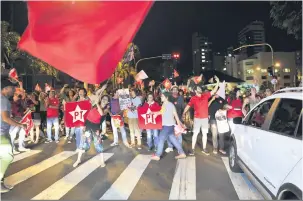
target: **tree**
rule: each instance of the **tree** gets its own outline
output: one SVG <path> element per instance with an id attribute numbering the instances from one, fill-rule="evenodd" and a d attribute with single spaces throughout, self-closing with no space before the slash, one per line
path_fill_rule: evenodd
<path id="1" fill-rule="evenodd" d="M 23 65 L 26 64 L 28 65 L 30 72 L 31 70 L 34 75 L 35 73 L 36 72 L 43 72 L 56 78 L 58 78 L 58 70 L 53 67 L 45 62 L 37 58 L 32 56 L 25 52 L 18 49 L 17 46 L 20 39 L 20 35 L 16 32 L 11 31 L 9 23 L 5 21 L 1 21 L 1 45 L 2 61 L 0 62 L 3 62 L 7 64 L 12 67 L 12 66 L 17 67 L 13 65 L 21 60 L 22 64 L 22 69 L 23 69 L 27 68 Z"/>
<path id="2" fill-rule="evenodd" d="M 270 3 L 271 7 L 270 14 L 270 18 L 273 19 L 273 26 L 274 26 L 283 30 L 286 30 L 288 35 L 292 35 L 297 39 L 301 39 L 302 37 L 302 1 L 271 1 Z"/>

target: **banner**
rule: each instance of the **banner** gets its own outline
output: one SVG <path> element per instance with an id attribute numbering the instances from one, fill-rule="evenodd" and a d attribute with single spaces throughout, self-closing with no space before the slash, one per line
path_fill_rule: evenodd
<path id="1" fill-rule="evenodd" d="M 121 116 L 119 115 L 112 115 L 111 118 L 113 118 L 114 124 L 116 128 L 118 128 L 125 125 L 124 124 L 124 123 Z"/>
<path id="2" fill-rule="evenodd" d="M 161 115 L 155 116 L 157 115 L 152 114 L 152 112 L 158 112 L 161 110 L 161 106 L 152 108 L 152 110 L 147 106 L 149 105 L 143 105 L 142 107 L 138 107 L 138 118 L 139 128 L 142 129 L 162 129 L 162 115 Z"/>
<path id="3" fill-rule="evenodd" d="M 91 104 L 90 101 L 86 100 L 86 101 L 73 102 L 69 102 L 65 104 L 65 113 L 64 117 L 65 121 L 65 126 L 68 127 L 76 127 L 85 126 L 85 121 L 87 117 L 88 113 L 91 108 Z"/>
<path id="4" fill-rule="evenodd" d="M 28 135 L 30 131 L 33 127 L 34 126 L 32 118 L 32 114 L 31 111 L 30 111 L 26 113 L 20 122 L 21 124 L 25 124 L 27 125 L 27 129 L 25 130 L 26 134 L 27 135 Z"/>
<path id="5" fill-rule="evenodd" d="M 130 94 L 129 89 L 120 89 L 117 91 L 119 95 L 119 99 L 120 109 L 123 110 L 128 109 L 128 107 L 131 103 Z"/>

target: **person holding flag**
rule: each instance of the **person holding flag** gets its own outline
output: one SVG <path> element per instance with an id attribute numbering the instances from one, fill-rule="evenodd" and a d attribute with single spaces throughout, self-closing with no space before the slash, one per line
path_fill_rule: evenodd
<path id="1" fill-rule="evenodd" d="M 51 89 L 50 88 L 49 96 L 45 101 L 45 105 L 47 109 L 47 134 L 48 138 L 45 142 L 45 143 L 49 143 L 52 142 L 52 126 L 54 126 L 55 132 L 55 139 L 56 143 L 59 143 L 59 99 L 55 97 L 55 90 Z"/>
<path id="2" fill-rule="evenodd" d="M 19 127 L 23 130 L 27 129 L 27 125 L 25 124 L 18 123 L 18 122 L 11 118 L 11 104 L 9 100 L 14 94 L 15 92 L 15 87 L 8 80 L 8 79 L 3 78 L 5 79 L 1 79 L 1 94 L 0 98 L 1 106 L 1 115 L 0 119 L 1 123 L 0 128 L 1 131 L 0 136 L 0 158 L 1 162 L 0 167 L 0 172 L 1 188 L 0 186 L 1 194 L 6 193 L 10 191 L 13 187 L 5 184 L 4 182 L 4 178 L 6 171 L 10 164 L 13 160 L 12 145 L 12 143 L 9 136 L 9 132 L 10 126 Z"/>

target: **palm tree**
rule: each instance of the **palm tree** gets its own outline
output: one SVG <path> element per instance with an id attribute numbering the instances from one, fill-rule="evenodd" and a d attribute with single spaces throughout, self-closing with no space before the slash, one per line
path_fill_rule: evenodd
<path id="1" fill-rule="evenodd" d="M 9 23 L 5 21 L 1 21 L 1 47 L 2 59 L 5 59 L 0 62 L 4 62 L 10 66 L 13 66 L 13 62 L 14 63 L 18 60 L 24 60 L 21 62 L 28 64 L 30 70 L 35 74 L 35 72 L 43 72 L 56 78 L 58 78 L 58 70 L 53 67 L 45 62 L 37 58 L 32 56 L 25 52 L 18 49 L 17 46 L 20 39 L 20 35 L 16 32 L 11 31 Z M 23 65 L 22 67 L 24 69 L 25 69 Z"/>

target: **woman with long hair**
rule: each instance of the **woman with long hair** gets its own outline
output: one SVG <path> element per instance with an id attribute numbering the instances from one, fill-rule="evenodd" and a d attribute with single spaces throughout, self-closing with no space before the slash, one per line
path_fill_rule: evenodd
<path id="1" fill-rule="evenodd" d="M 30 131 L 30 138 L 31 142 L 32 142 L 36 144 L 38 143 L 40 135 L 41 115 L 40 117 L 40 102 L 38 98 L 38 96 L 34 91 L 29 97 L 30 101 L 32 102 L 31 107 L 32 113 L 32 117 L 34 125 L 34 126 Z M 34 134 L 34 128 L 35 130 L 35 135 Z M 36 139 L 34 140 L 35 137 L 33 137 L 36 136 Z"/>
<path id="2" fill-rule="evenodd" d="M 75 92 L 75 91 L 71 89 L 69 90 L 68 90 L 67 94 L 64 98 L 62 102 L 64 115 L 66 115 L 65 112 L 65 104 L 69 102 L 73 102 L 74 101 L 74 97 L 76 93 Z M 65 125 L 65 133 L 66 135 L 65 139 L 68 139 L 68 143 L 71 143 L 72 138 L 75 132 L 75 128 L 73 127 L 66 127 Z"/>
<path id="3" fill-rule="evenodd" d="M 147 137 L 147 142 L 149 149 L 149 151 L 153 150 L 151 149 L 154 148 L 156 152 L 157 148 L 158 140 L 158 130 L 156 129 L 146 129 Z M 154 97 L 152 93 L 150 93 L 147 95 L 147 99 L 143 106 L 146 106 L 152 111 L 158 108 L 160 108 L 160 105 L 156 102 L 154 101 Z"/>
<path id="4" fill-rule="evenodd" d="M 106 116 L 109 111 L 109 96 L 105 95 L 103 96 L 102 96 L 100 101 L 94 105 L 88 113 L 88 114 L 87 118 L 85 122 L 85 126 L 84 135 L 82 136 L 80 148 L 79 148 L 77 161 L 73 164 L 73 167 L 77 167 L 81 162 L 81 158 L 84 152 L 88 151 L 90 148 L 92 141 L 94 144 L 94 146 L 97 153 L 99 153 L 101 163 L 101 167 L 105 167 L 103 152 L 102 138 L 103 138 L 101 129 L 102 127 L 102 123 L 105 119 Z"/>
<path id="5" fill-rule="evenodd" d="M 174 158 L 177 159 L 181 159 L 186 158 L 186 156 L 182 148 L 182 145 L 178 141 L 174 133 L 174 126 L 176 125 L 176 121 L 178 125 L 182 125 L 182 124 L 178 116 L 177 111 L 173 103 L 169 102 L 168 98 L 169 98 L 170 93 L 168 92 L 164 92 L 161 96 L 162 104 L 163 102 L 162 108 L 160 112 L 156 112 L 153 114 L 158 115 L 162 114 L 162 130 L 160 131 L 159 140 L 157 147 L 157 151 L 155 155 L 152 156 L 152 160 L 160 160 L 160 158 L 163 152 L 164 146 L 165 141 L 168 139 L 178 151 L 179 155 Z"/>

